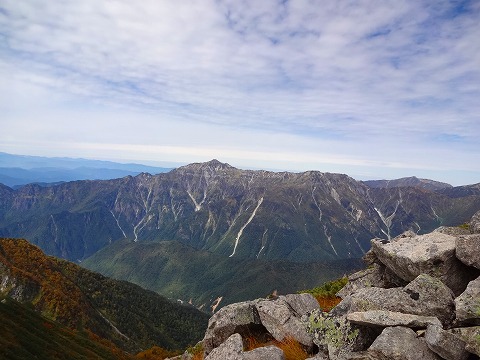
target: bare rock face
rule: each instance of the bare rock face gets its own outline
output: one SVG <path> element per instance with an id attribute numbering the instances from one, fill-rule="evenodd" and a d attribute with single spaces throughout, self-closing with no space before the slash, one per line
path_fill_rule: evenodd
<path id="1" fill-rule="evenodd" d="M 477 211 L 473 216 L 471 219 L 470 224 L 470 229 L 471 233 L 476 234 L 480 234 L 480 211 Z"/>
<path id="2" fill-rule="evenodd" d="M 424 329 L 431 325 L 436 325 L 441 327 L 441 324 L 437 317 L 429 316 L 422 316 L 389 311 L 375 310 L 360 312 L 354 312 L 347 315 L 347 320 L 355 324 L 367 326 L 379 326 L 384 327 L 399 326 L 403 326 L 415 329 Z"/>
<path id="3" fill-rule="evenodd" d="M 465 350 L 480 357 L 480 326 L 474 326 L 472 327 L 453 328 L 449 331 L 456 336 L 463 340 L 466 344 Z"/>
<path id="4" fill-rule="evenodd" d="M 416 236 L 401 236 L 394 238 L 390 243 L 384 243 L 378 240 L 372 240 L 372 249 L 382 263 L 389 268 L 398 276 L 406 281 L 410 281 L 421 274 L 427 274 L 433 277 L 438 278 L 446 285 L 457 295 L 461 293 L 465 288 L 470 278 L 471 270 L 455 257 L 456 237 L 438 232 L 433 232 L 428 234 Z"/>
<path id="5" fill-rule="evenodd" d="M 265 346 L 267 347 L 262 347 L 243 353 L 244 357 L 243 360 L 285 360 L 284 354 L 282 350 L 275 346 Z"/>
<path id="6" fill-rule="evenodd" d="M 430 325 L 427 329 L 425 336 L 425 340 L 429 348 L 434 352 L 446 360 L 465 360 L 469 358 L 469 353 L 465 349 L 466 345 L 465 342 L 458 337 L 446 331 L 444 331 L 440 325 Z"/>
<path id="7" fill-rule="evenodd" d="M 210 318 L 207 330 L 204 337 L 203 342 L 205 353 L 209 354 L 213 349 L 217 347 L 225 341 L 232 335 L 236 333 L 240 334 L 254 332 L 254 329 L 259 328 L 261 325 L 260 317 L 256 308 L 251 302 L 242 302 L 225 306 Z"/>
<path id="8" fill-rule="evenodd" d="M 305 326 L 295 311 L 294 313 L 289 305 L 282 297 L 273 301 L 266 300 L 258 302 L 256 305 L 260 318 L 262 324 L 267 330 L 276 340 L 280 341 L 284 340 L 287 336 L 291 336 L 300 343 L 308 348 L 313 347 L 313 336 L 307 332 Z M 319 308 L 318 303 L 316 308 Z"/>
<path id="9" fill-rule="evenodd" d="M 480 233 L 477 234 L 467 235 L 457 237 L 456 242 L 456 256 L 460 261 L 469 266 L 472 266 L 480 270 Z"/>
<path id="10" fill-rule="evenodd" d="M 457 320 L 461 323 L 465 324 L 480 325 L 480 277 L 475 280 L 471 281 L 468 285 L 466 289 L 460 296 L 455 299 L 456 315 Z"/>
<path id="11" fill-rule="evenodd" d="M 357 312 L 362 312 L 370 310 L 382 310 L 424 316 L 433 316 L 438 318 L 442 323 L 447 325 L 453 320 L 454 300 L 454 296 L 450 289 L 443 284 L 440 280 L 433 278 L 429 275 L 421 274 L 404 288 L 394 288 L 388 289 L 371 287 L 360 289 L 356 292 L 342 301 L 338 306 L 341 310 L 343 306 L 346 313 Z"/>
<path id="12" fill-rule="evenodd" d="M 380 335 L 369 348 L 367 352 L 372 360 L 383 360 L 387 359 L 392 360 L 442 360 L 439 356 L 430 350 L 424 340 L 417 337 L 416 333 L 411 329 L 404 327 L 389 327 L 384 329 Z"/>
<path id="13" fill-rule="evenodd" d="M 292 294 L 285 296 L 281 296 L 277 299 L 273 300 L 261 299 L 253 301 L 233 304 L 224 307 L 210 318 L 208 327 L 203 340 L 205 354 L 209 354 L 216 348 L 226 341 L 229 337 L 236 333 L 242 336 L 253 336 L 263 341 L 274 338 L 279 341 L 283 340 L 287 337 L 291 337 L 307 348 L 313 348 L 313 335 L 307 332 L 305 324 L 301 321 L 301 317 L 307 313 L 319 308 L 319 304 L 311 294 Z"/>
<path id="14" fill-rule="evenodd" d="M 222 360 L 226 359 L 237 360 L 244 360 L 243 351 L 243 342 L 242 338 L 240 334 L 235 333 L 231 336 L 219 346 L 211 351 L 209 355 L 205 357 L 205 360 Z"/>
<path id="15" fill-rule="evenodd" d="M 358 289 L 370 287 L 376 287 L 387 288 L 403 286 L 407 283 L 395 275 L 392 271 L 381 264 L 375 263 L 372 263 L 370 268 L 357 272 L 348 276 L 348 283 L 335 295 L 343 299 L 357 291 Z"/>
<path id="16" fill-rule="evenodd" d="M 316 299 L 310 294 L 305 293 L 303 294 L 289 294 L 284 296 L 280 296 L 279 299 L 285 301 L 297 317 L 300 317 L 305 314 L 319 308 L 319 305 Z"/>

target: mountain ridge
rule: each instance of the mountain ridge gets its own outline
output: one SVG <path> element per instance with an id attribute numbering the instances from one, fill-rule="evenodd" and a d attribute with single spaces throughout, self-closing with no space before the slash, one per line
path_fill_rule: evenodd
<path id="1" fill-rule="evenodd" d="M 171 349 L 178 349 L 195 343 L 200 333 L 206 326 L 207 315 L 200 312 L 192 307 L 180 306 L 153 292 L 127 282 L 110 279 L 67 261 L 47 256 L 37 247 L 22 239 L 0 239 L 0 295 L 12 298 L 22 303 L 31 304 L 37 312 L 72 329 L 87 330 L 114 343 L 119 347 L 130 352 L 137 351 L 156 345 Z"/>
<path id="2" fill-rule="evenodd" d="M 302 173 L 274 172 L 259 170 L 241 170 L 214 160 L 210 162 L 192 164 L 158 175 L 143 173 L 118 179 L 99 181 L 76 181 L 46 188 L 35 185 L 27 185 L 15 191 L 6 187 L 0 187 L 0 235 L 10 237 L 26 237 L 50 254 L 76 261 L 85 259 L 112 242 L 125 238 L 135 241 L 176 240 L 193 247 L 226 256 L 307 262 L 361 257 L 368 250 L 370 239 L 376 237 L 393 237 L 406 230 L 413 230 L 420 233 L 428 232 L 441 225 L 457 225 L 465 221 L 480 208 L 480 193 L 475 186 L 450 188 L 437 191 L 413 187 L 372 188 L 346 175 L 311 171 Z"/>

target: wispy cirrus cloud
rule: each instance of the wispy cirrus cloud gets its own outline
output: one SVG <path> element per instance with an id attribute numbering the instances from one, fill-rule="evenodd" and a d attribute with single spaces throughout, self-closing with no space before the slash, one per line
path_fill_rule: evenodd
<path id="1" fill-rule="evenodd" d="M 392 167 L 441 169 L 451 160 L 453 167 L 480 173 L 479 166 L 472 160 L 480 156 L 480 103 L 480 5 L 474 1 L 437 2 L 417 1 L 390 2 L 369 0 L 351 2 L 327 1 L 143 1 L 139 4 L 123 1 L 17 1 L 3 0 L 0 12 L 0 70 L 5 81 L 0 106 L 7 115 L 0 141 L 12 143 L 26 127 L 35 128 L 36 139 L 69 133 L 70 142 L 105 144 L 135 144 L 145 142 L 152 146 L 176 146 L 183 149 L 205 148 L 213 156 L 212 142 L 217 142 L 217 158 L 237 159 L 240 165 L 255 162 L 248 150 L 254 148 L 256 153 L 301 154 L 309 161 L 295 163 L 296 156 L 289 160 L 291 168 L 320 167 L 334 159 L 342 165 Z M 271 140 L 266 147 L 264 138 L 283 139 L 281 144 Z M 190 161 L 185 154 L 175 160 Z M 192 160 L 201 152 L 192 150 Z M 121 126 L 115 126 L 113 118 L 118 118 Z M 315 154 L 325 160 L 315 162 Z"/>

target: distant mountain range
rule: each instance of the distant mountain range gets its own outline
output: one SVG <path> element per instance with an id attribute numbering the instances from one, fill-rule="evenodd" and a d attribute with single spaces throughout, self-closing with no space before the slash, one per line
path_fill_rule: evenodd
<path id="1" fill-rule="evenodd" d="M 326 261 L 361 257 L 369 248 L 370 239 L 374 237 L 391 237 L 409 229 L 422 233 L 428 232 L 441 225 L 457 225 L 469 219 L 480 207 L 480 184 L 460 187 L 448 187 L 435 191 L 419 187 L 370 187 L 345 175 L 312 171 L 299 173 L 240 170 L 214 160 L 209 162 L 188 165 L 159 175 L 144 174 L 106 181 L 76 181 L 49 187 L 27 185 L 17 190 L 0 185 L 0 235 L 7 237 L 23 237 L 38 245 L 49 254 L 76 261 L 85 259 L 104 247 L 120 239 L 127 239 L 131 241 L 176 240 L 191 247 L 228 257 L 269 260 L 286 260 L 298 262 Z"/>
<path id="2" fill-rule="evenodd" d="M 0 239 L 0 315 L 10 307 L 12 311 L 24 314 L 39 322 L 39 319 L 15 303 L 27 304 L 30 309 L 50 320 L 45 324 L 46 330 L 57 327 L 52 321 L 74 330 L 88 338 L 100 338 L 108 340 L 119 348 L 133 353 L 156 345 L 171 349 L 180 349 L 196 343 L 201 337 L 207 326 L 208 316 L 190 306 L 183 306 L 172 302 L 154 292 L 145 290 L 136 285 L 122 281 L 113 280 L 87 270 L 73 263 L 47 256 L 37 247 L 24 240 L 16 239 Z M 10 344 L 5 344 L 0 350 L 0 356 L 10 345 L 14 347 L 20 340 L 10 339 Z M 13 327 L 2 331 L 0 338 L 8 342 L 8 332 L 17 331 Z M 39 340 L 40 336 L 17 329 L 24 336 Z M 54 331 L 50 336 L 57 337 L 59 333 Z M 70 337 L 70 341 L 77 342 Z"/>
<path id="3" fill-rule="evenodd" d="M 155 174 L 166 172 L 172 168 L 155 167 L 137 164 L 125 164 L 107 161 L 66 158 L 51 158 L 45 157 L 16 155 L 0 152 L 0 183 L 15 188 L 31 183 L 36 183 L 43 186 L 51 186 L 63 182 L 79 180 L 101 180 L 118 178 L 130 175 L 134 176 L 144 172 Z"/>
<path id="4" fill-rule="evenodd" d="M 359 265 L 358 260 L 370 247 L 370 239 L 377 237 L 388 239 L 410 229 L 422 235 L 442 225 L 455 226 L 467 222 L 480 207 L 480 184 L 455 187 L 428 180 L 409 178 L 396 181 L 359 182 L 346 175 L 311 171 L 300 173 L 241 170 L 215 160 L 204 163 L 196 163 L 155 175 L 145 173 L 111 180 L 93 180 L 68 182 L 48 187 L 32 184 L 15 189 L 0 184 L 0 237 L 25 238 L 48 254 L 74 261 L 107 275 L 131 281 L 172 298 L 191 300 L 206 311 L 221 297 L 220 305 L 265 295 L 276 289 L 282 292 L 291 292 L 316 285 L 340 276 Z"/>

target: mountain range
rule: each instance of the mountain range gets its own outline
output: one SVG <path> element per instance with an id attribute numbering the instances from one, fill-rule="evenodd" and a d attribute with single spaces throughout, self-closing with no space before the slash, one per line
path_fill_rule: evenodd
<path id="1" fill-rule="evenodd" d="M 360 267 L 359 259 L 369 250 L 371 238 L 389 239 L 407 230 L 421 234 L 429 232 L 441 225 L 456 226 L 468 221 L 480 207 L 480 184 L 455 187 L 430 180 L 407 178 L 395 181 L 359 182 L 346 175 L 311 171 L 300 173 L 241 170 L 215 160 L 204 163 L 196 163 L 155 175 L 145 173 L 116 179 L 73 181 L 47 187 L 32 183 L 15 189 L 0 184 L 0 237 L 26 238 L 48 254 L 77 262 L 90 269 L 118 279 L 128 280 L 173 299 L 188 301 L 208 312 L 229 303 L 266 295 L 276 290 L 282 293 L 299 291 L 333 279 Z"/>
<path id="2" fill-rule="evenodd" d="M 107 161 L 67 158 L 54 158 L 35 156 L 16 155 L 0 152 L 0 182 L 12 188 L 17 188 L 30 183 L 36 183 L 43 186 L 51 186 L 63 182 L 78 180 L 95 179 L 108 179 L 117 178 L 129 175 L 135 176 L 143 172 L 148 172 L 154 174 L 170 171 L 172 168 L 156 167 L 130 163 L 128 164 Z"/>
<path id="3" fill-rule="evenodd" d="M 229 165 L 213 160 L 206 163 L 197 163 L 178 168 L 167 173 L 152 175 L 145 173 L 113 180 L 69 182 L 49 187 L 28 185 L 16 190 L 0 185 L 0 236 L 26 238 L 49 254 L 76 261 L 84 260 L 102 248 L 118 240 L 149 241 L 175 240 L 197 249 L 228 257 L 269 260 L 286 260 L 298 262 L 326 261 L 361 257 L 369 248 L 370 239 L 376 237 L 388 238 L 410 229 L 420 233 L 428 232 L 441 225 L 458 225 L 470 218 L 480 207 L 480 184 L 461 187 L 446 187 L 439 190 L 431 190 L 419 187 L 370 187 L 345 175 L 312 171 L 299 173 L 240 170 Z"/>

